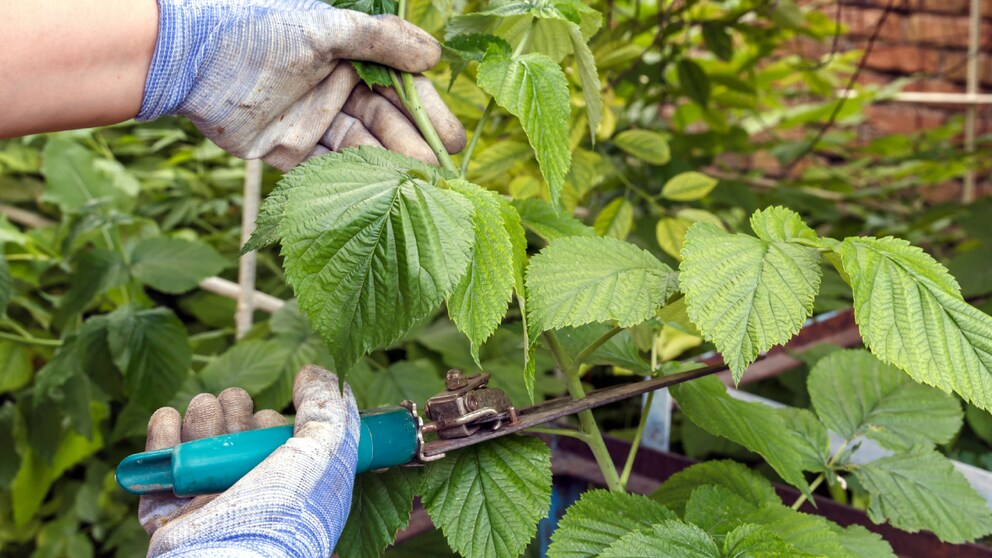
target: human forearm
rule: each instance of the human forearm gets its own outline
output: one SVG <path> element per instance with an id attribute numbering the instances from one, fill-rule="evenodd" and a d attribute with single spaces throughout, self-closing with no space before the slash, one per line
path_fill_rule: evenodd
<path id="1" fill-rule="evenodd" d="M 155 46 L 158 29 L 158 14 L 156 0 L 3 0 L 0 6 L 0 72 L 0 137 L 10 137 L 32 133 L 109 124 L 133 118 L 140 109 L 146 76 Z"/>

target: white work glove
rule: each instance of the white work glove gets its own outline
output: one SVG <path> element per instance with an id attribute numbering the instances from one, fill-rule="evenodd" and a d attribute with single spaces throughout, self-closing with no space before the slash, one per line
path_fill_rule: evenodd
<path id="1" fill-rule="evenodd" d="M 159 0 L 159 32 L 138 119 L 147 121 L 169 114 L 185 115 L 209 138 L 230 153 L 245 159 L 261 159 L 285 171 L 310 157 L 358 145 L 376 145 L 434 164 L 438 161 L 392 90 L 372 92 L 358 77 L 349 60 L 372 61 L 413 73 L 426 71 L 439 62 L 441 47 L 429 34 L 394 16 L 370 16 L 350 10 L 335 9 L 317 0 Z M 455 154 L 465 146 L 465 131 L 426 79 L 419 76 L 417 87 L 422 103 L 447 150 Z"/>
<path id="2" fill-rule="evenodd" d="M 139 521 L 152 537 L 148 557 L 320 557 L 330 556 L 348 517 L 355 476 L 360 421 L 355 400 L 347 385 L 342 396 L 336 376 L 315 366 L 306 366 L 297 374 L 292 395 L 297 412 L 293 437 L 223 494 L 181 498 L 167 494 L 143 495 L 139 505 Z M 191 401 L 183 421 L 175 409 L 161 408 L 150 418 L 146 450 L 164 449 L 189 440 L 285 424 L 285 419 L 273 410 L 252 414 L 253 404 L 246 391 L 233 387 L 218 395 L 200 394 Z"/>

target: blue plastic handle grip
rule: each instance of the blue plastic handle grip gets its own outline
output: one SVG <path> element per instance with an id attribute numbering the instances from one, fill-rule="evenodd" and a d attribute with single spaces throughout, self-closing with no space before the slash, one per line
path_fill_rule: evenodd
<path id="1" fill-rule="evenodd" d="M 272 428 L 249 431 L 186 442 L 171 448 L 134 454 L 124 459 L 117 468 L 116 475 L 117 482 L 124 490 L 136 494 L 145 494 L 170 491 L 182 497 L 221 492 L 229 488 L 288 440 L 293 434 L 293 426 L 281 426 Z M 395 406 L 361 412 L 357 473 L 406 464 L 412 460 L 417 450 L 417 426 L 414 416 L 407 408 Z"/>

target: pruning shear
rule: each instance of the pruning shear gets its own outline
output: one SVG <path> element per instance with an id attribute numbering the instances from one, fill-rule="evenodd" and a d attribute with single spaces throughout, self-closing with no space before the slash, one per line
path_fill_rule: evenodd
<path id="1" fill-rule="evenodd" d="M 708 375 L 726 369 L 719 365 L 593 391 L 580 401 L 563 396 L 518 411 L 503 390 L 487 387 L 491 375 L 484 373 L 468 377 L 458 370 L 448 371 L 444 390 L 429 399 L 423 408 L 430 422 L 425 423 L 414 402 L 406 401 L 397 406 L 387 406 L 361 412 L 357 473 L 405 465 L 421 465 L 444 458 L 447 452 L 510 434 L 573 414 Z M 293 436 L 293 426 L 288 425 L 219 436 L 186 442 L 170 448 L 134 454 L 124 459 L 116 469 L 116 480 L 123 489 L 134 494 L 169 492 L 181 497 L 221 492 L 229 488 Z"/>

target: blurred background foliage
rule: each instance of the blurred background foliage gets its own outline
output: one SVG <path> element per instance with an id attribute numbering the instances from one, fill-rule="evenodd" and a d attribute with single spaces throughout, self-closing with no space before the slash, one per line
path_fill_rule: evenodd
<path id="1" fill-rule="evenodd" d="M 334 364 L 292 302 L 270 315 L 258 312 L 250 334 L 235 342 L 233 301 L 198 288 L 200 280 L 215 275 L 236 281 L 244 165 L 206 140 L 185 120 L 165 119 L 0 141 L 0 295 L 0 555 L 42 557 L 136 556 L 144 553 L 148 541 L 135 516 L 137 499 L 116 488 L 112 469 L 124 455 L 143 449 L 146 418 L 160 405 L 183 407 L 193 394 L 239 385 L 250 391 L 259 407 L 287 409 L 293 373 L 304 363 Z M 485 128 L 468 174 L 472 181 L 516 198 L 536 251 L 562 227 L 591 227 L 596 233 L 631 240 L 676 267 L 684 231 L 695 221 L 708 221 L 732 231 L 747 230 L 746 217 L 759 208 L 779 204 L 797 210 L 823 235 L 890 234 L 907 238 L 944 261 L 979 307 L 992 312 L 992 199 L 968 205 L 928 203 L 925 191 L 959 179 L 970 168 L 989 175 L 991 137 L 980 138 L 977 153 L 961 150 L 959 121 L 913 134 L 864 139 L 856 132 L 868 105 L 891 96 L 904 82 L 856 88 L 857 96 L 837 99 L 859 64 L 860 52 L 831 53 L 811 60 L 789 49 L 797 36 L 828 43 L 841 28 L 820 11 L 797 6 L 792 0 L 688 0 L 680 3 L 612 0 L 593 4 L 606 15 L 604 27 L 591 41 L 608 110 L 592 142 L 581 94 L 572 99 L 573 163 L 563 195 L 565 209 L 550 227 L 538 169 L 522 131 L 509 119 L 493 118 Z M 443 372 L 452 367 L 476 371 L 467 342 L 441 312 L 393 346 L 366 357 L 348 377 L 362 408 L 410 399 L 420 402 L 441 389 Z M 520 406 L 530 402 L 521 380 L 523 338 L 514 313 L 482 350 L 481 364 Z M 616 337 L 603 364 L 592 367 L 589 381 L 605 385 L 642 369 L 649 348 L 635 333 Z M 951 456 L 992 470 L 992 416 L 969 408 L 968 427 L 944 450 Z M 443 62 L 431 76 L 467 129 L 473 129 L 487 99 L 470 79 L 451 79 L 451 66 Z M 676 437 L 676 448 L 695 458 L 726 455 L 748 460 L 746 453 L 685 421 Z M 411 0 L 412 19 L 441 38 L 446 18 L 478 9 L 482 3 L 445 0 Z M 791 404 L 808 407 L 803 370 L 754 385 L 753 390 Z M 712 349 L 673 317 L 660 354 L 667 360 L 699 354 Z M 293 295 L 285 284 L 277 250 L 259 252 L 257 289 L 288 301 Z M 849 292 L 833 268 L 826 268 L 817 313 L 849 307 Z M 538 398 L 564 392 L 547 355 L 538 353 Z M 607 410 L 608 422 L 620 433 L 637 423 L 635 402 Z M 262 188 L 269 191 L 281 175 L 267 167 Z M 597 334 L 589 326 L 564 335 L 565 341 Z M 566 60 L 569 78 L 580 84 L 576 64 Z"/>

